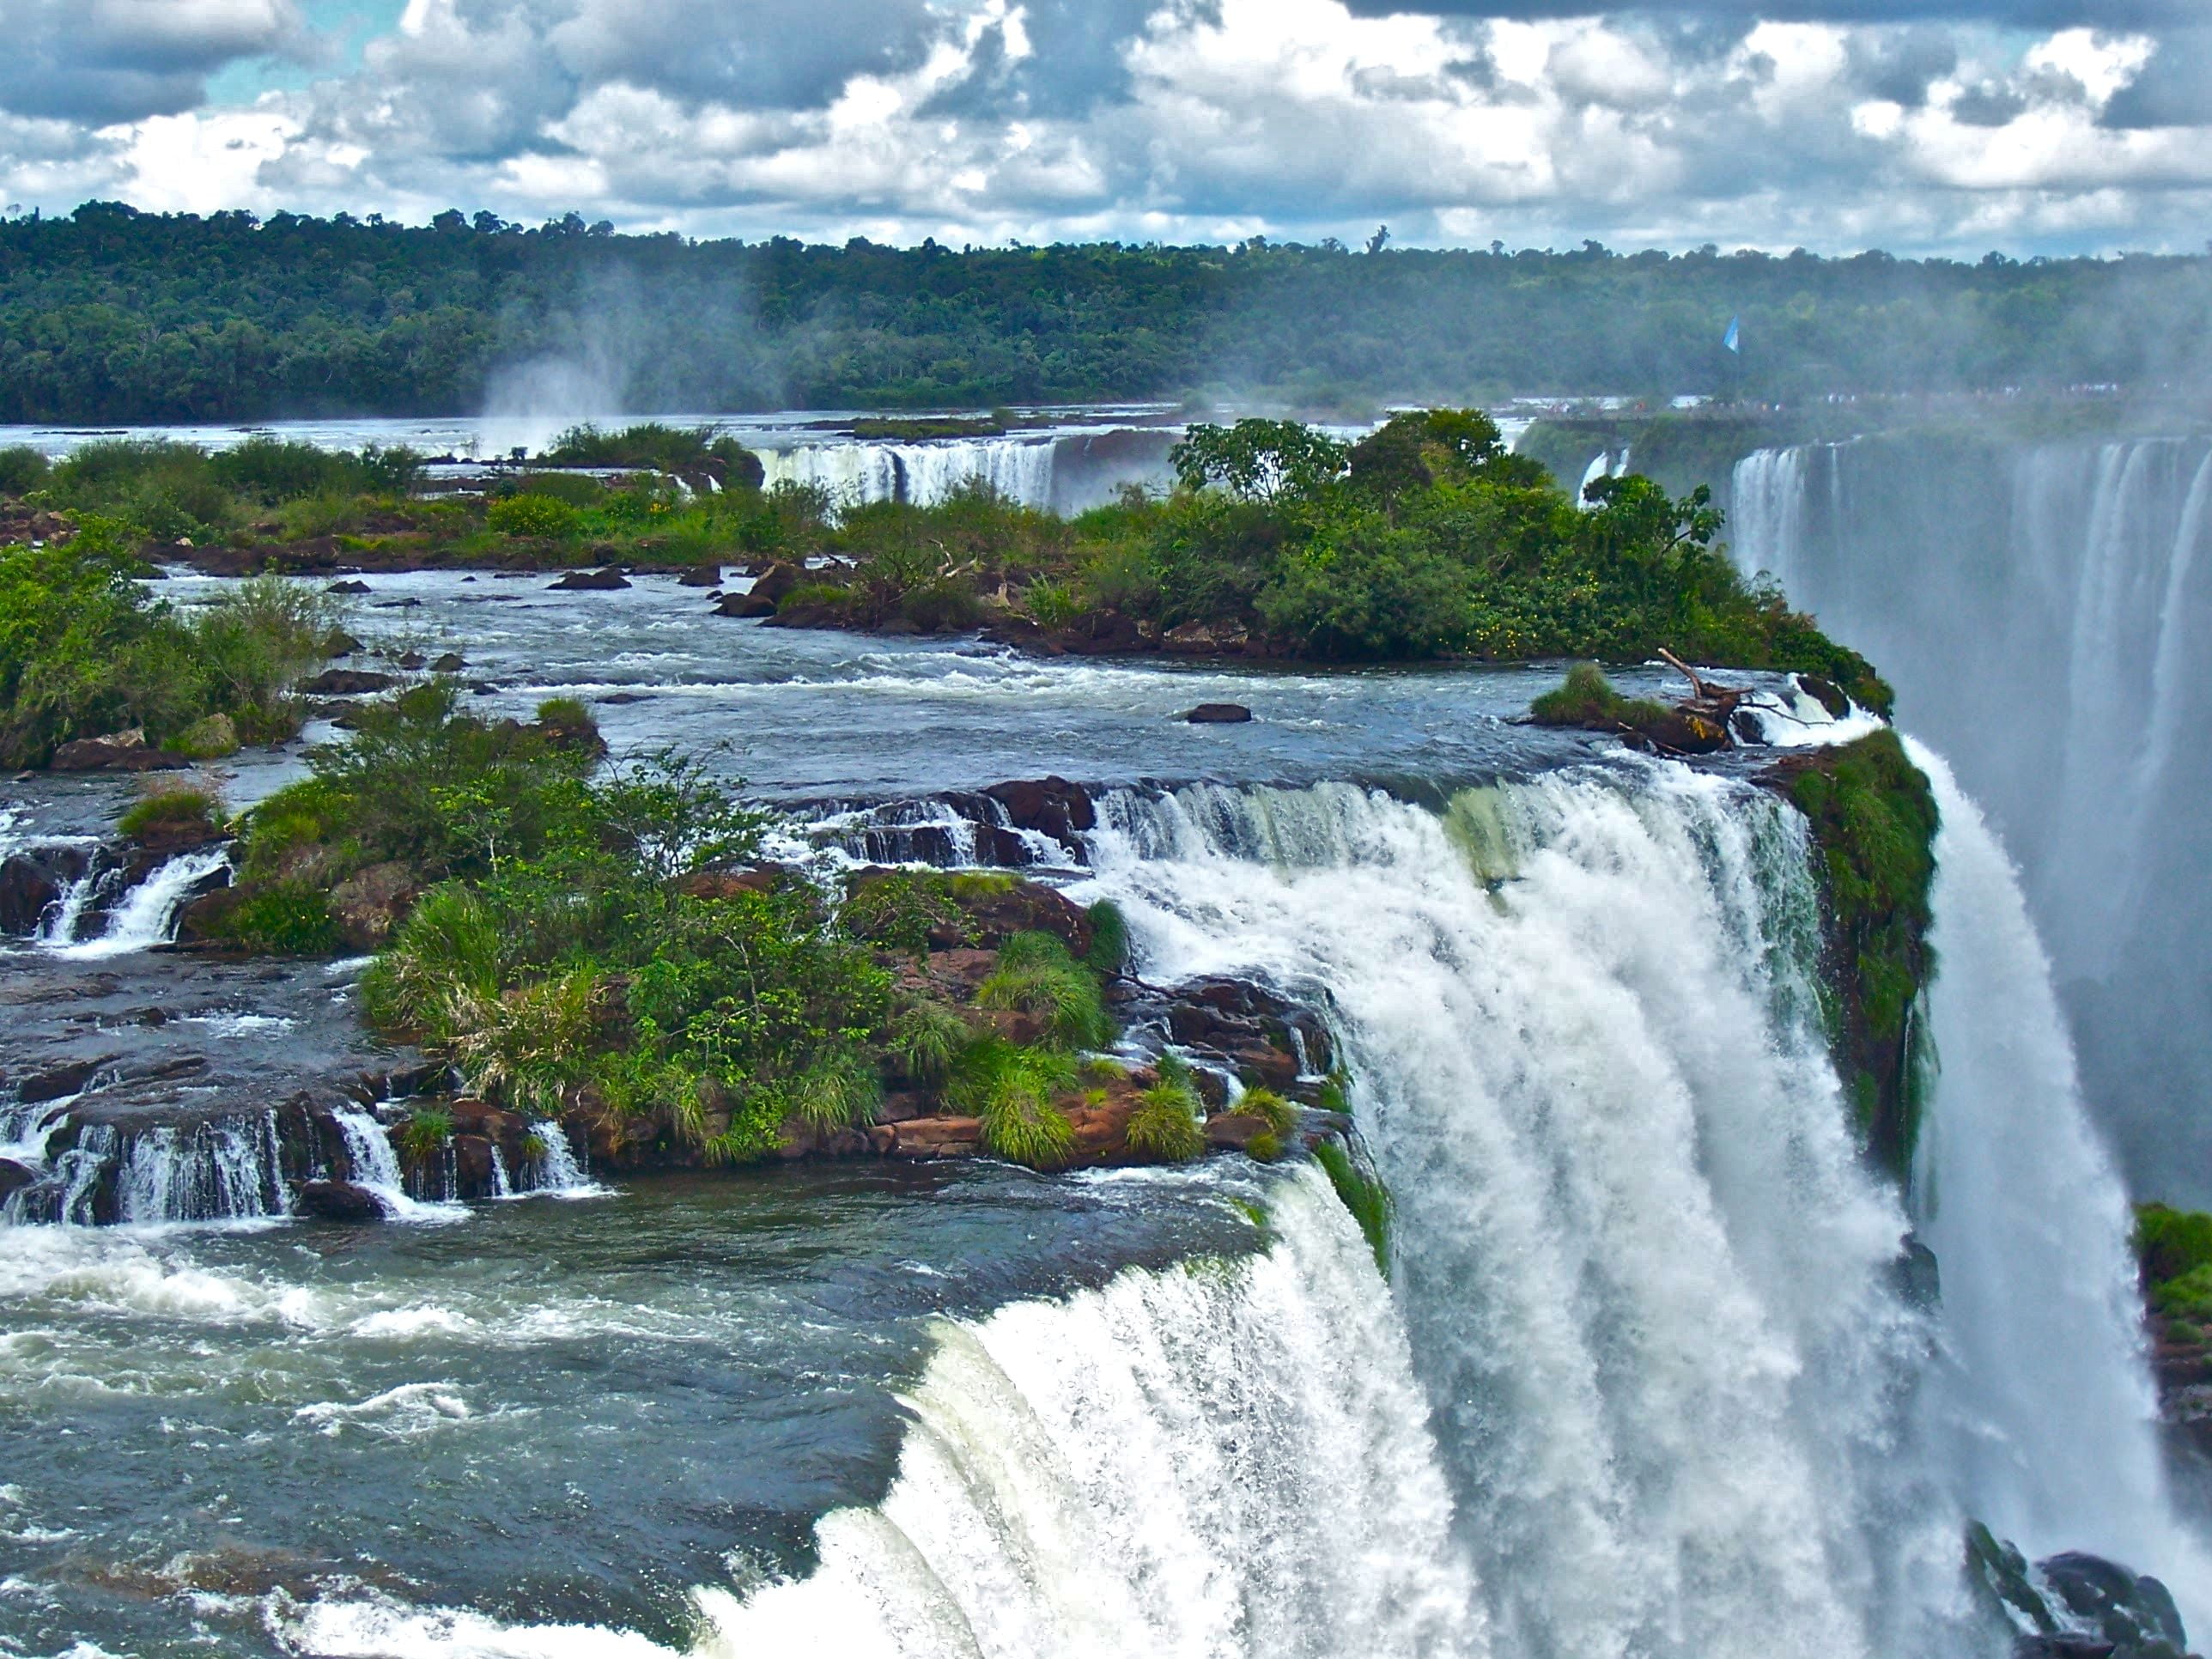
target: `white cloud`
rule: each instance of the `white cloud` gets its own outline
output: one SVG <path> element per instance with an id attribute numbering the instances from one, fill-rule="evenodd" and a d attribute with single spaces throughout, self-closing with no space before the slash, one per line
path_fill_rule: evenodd
<path id="1" fill-rule="evenodd" d="M 1358 234 L 1387 218 L 1402 240 L 1657 242 L 1939 249 L 2197 246 L 2212 164 L 2212 125 L 2189 125 L 2193 83 L 2175 79 L 2163 0 L 2129 0 L 2130 32 L 2006 25 L 1997 3 L 1778 0 L 1763 21 L 1735 0 L 1599 17 L 1531 0 L 1518 18 L 1348 9 L 1346 0 L 410 0 L 398 28 L 368 43 L 356 68 L 239 111 L 169 107 L 213 67 L 246 52 L 304 52 L 295 0 L 83 0 L 83 28 L 61 30 L 59 0 L 20 0 L 53 24 L 42 37 L 82 112 L 0 76 L 0 196 L 60 209 L 97 190 L 153 206 L 290 206 L 419 217 L 448 204 L 535 218 L 574 210 L 641 228 L 890 240 Z M 2153 72 L 2166 76 L 2152 100 L 2136 89 Z"/>

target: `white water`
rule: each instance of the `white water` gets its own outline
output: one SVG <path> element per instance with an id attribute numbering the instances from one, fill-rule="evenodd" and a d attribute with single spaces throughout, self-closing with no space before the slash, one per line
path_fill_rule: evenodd
<path id="1" fill-rule="evenodd" d="M 283 1215 L 288 1206 L 280 1173 L 276 1119 L 273 1111 L 255 1116 L 216 1119 L 189 1126 L 161 1125 L 131 1136 L 116 1180 L 116 1220 L 125 1224 L 222 1219 L 238 1220 Z"/>
<path id="2" fill-rule="evenodd" d="M 155 869 L 108 915 L 104 930 L 91 939 L 78 939 L 86 897 L 94 877 L 71 885 L 45 944 L 52 954 L 77 959 L 96 959 L 140 951 L 167 939 L 173 933 L 179 910 L 197 885 L 228 865 L 228 851 L 219 848 L 178 854 Z"/>
<path id="3" fill-rule="evenodd" d="M 383 1206 L 389 1219 L 405 1222 L 447 1221 L 466 1217 L 466 1206 L 457 1203 L 427 1202 L 412 1197 L 405 1189 L 404 1177 L 395 1150 L 385 1129 L 371 1112 L 358 1108 L 339 1108 L 331 1112 L 347 1148 L 352 1183 L 371 1193 Z"/>
<path id="4" fill-rule="evenodd" d="M 1127 911 L 1147 978 L 1248 972 L 1332 998 L 1358 1091 L 1356 1111 L 1399 1207 L 1394 1285 L 1460 1507 L 1455 1534 L 1474 1559 L 1500 1652 L 1577 1659 L 1664 1655 L 1819 1659 L 1927 1650 L 1956 1608 L 1959 1511 L 1896 1452 L 1927 1327 L 1892 1287 L 1905 1218 L 1891 1193 L 1861 1165 L 1817 1023 L 1808 972 L 1816 917 L 1801 822 L 1763 793 L 1676 768 L 1633 763 L 1459 797 L 1445 817 L 1340 785 L 1301 793 L 1188 788 L 1159 802 L 1117 796 L 1094 846 L 1099 889 Z"/>
<path id="5" fill-rule="evenodd" d="M 609 1189 L 592 1181 L 577 1158 L 560 1123 L 550 1119 L 532 1122 L 530 1131 L 544 1148 L 536 1161 L 528 1191 L 546 1193 L 568 1198 L 604 1196 Z"/>
<path id="6" fill-rule="evenodd" d="M 1255 1659 L 1486 1656 L 1491 1649 L 1467 1553 L 1452 1537 L 1451 1502 L 1404 1340 L 1364 1240 L 1317 1174 L 1291 1172 L 1270 1194 L 1273 1249 L 1250 1260 L 1124 1272 L 1096 1292 L 1007 1306 L 980 1322 L 949 1324 L 908 1405 L 913 1415 L 890 1492 L 877 1508 L 833 1512 L 817 1525 L 820 1565 L 811 1575 L 742 1596 L 718 1588 L 696 1592 L 702 1625 L 694 1659 Z M 278 1626 L 299 1651 L 348 1656 L 644 1655 L 664 1651 L 631 1635 L 572 1627 L 506 1628 L 470 1613 L 360 1600 L 279 1609 Z"/>
<path id="7" fill-rule="evenodd" d="M 1872 657 L 1897 685 L 1902 718 L 1947 755 L 2021 866 L 2035 924 L 2057 969 L 2094 1106 L 2138 1194 L 2201 1206 L 2212 1199 L 2212 1122 L 2197 1107 L 2212 1088 L 2211 958 L 2202 948 L 2212 911 L 2202 872 L 2212 848 L 2201 805 L 2212 782 L 2205 744 L 2191 738 L 2212 713 L 2212 449 L 2202 437 L 2166 437 L 2094 445 L 1915 444 L 1889 438 L 1759 452 L 1740 461 L 1733 475 L 1730 539 L 1741 568 L 1769 570 L 1832 634 Z"/>
<path id="8" fill-rule="evenodd" d="M 768 486 L 786 483 L 823 487 L 835 504 L 847 506 L 902 498 L 919 506 L 936 505 L 972 481 L 986 482 L 995 492 L 1030 507 L 1043 508 L 1052 504 L 1054 441 L 1048 437 L 944 441 L 920 443 L 878 443 L 846 440 L 760 452 Z"/>
<path id="9" fill-rule="evenodd" d="M 1915 744 L 1912 756 L 1934 784 L 1942 816 L 1932 941 L 1940 965 L 1929 1006 L 1934 1041 L 1942 1062 L 1917 1164 L 1921 1231 L 1941 1262 L 1948 1369 L 1941 1399 L 1956 1491 L 1972 1512 L 2033 1556 L 2087 1548 L 2165 1577 L 2193 1632 L 2212 1628 L 2212 1557 L 2175 1517 L 2159 1448 L 2154 1390 L 2145 1367 L 2127 1199 L 2109 1156 L 2089 1125 L 2049 969 L 2009 861 L 1942 758 Z"/>

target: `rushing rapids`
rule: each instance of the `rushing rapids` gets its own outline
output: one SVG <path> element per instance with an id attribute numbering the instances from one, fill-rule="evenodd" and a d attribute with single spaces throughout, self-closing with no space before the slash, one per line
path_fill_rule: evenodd
<path id="1" fill-rule="evenodd" d="M 1877 659 L 1899 689 L 1900 717 L 1951 758 L 2021 862 L 2038 927 L 2057 968 L 2093 1100 L 2138 1189 L 2190 1203 L 2211 1202 L 2212 1134 L 2191 1105 L 2212 1089 L 2212 1041 L 2203 1017 L 2212 981 L 2202 941 L 2212 920 L 2201 874 L 2212 848 L 2200 806 L 2212 784 L 2212 763 L 2189 735 L 2203 722 L 2212 658 L 2212 441 L 2162 436 L 2094 444 L 2008 446 L 1990 439 L 1931 442 L 1887 438 L 1757 452 L 1735 466 L 1730 538 L 1741 567 L 1769 571 L 1838 637 Z"/>

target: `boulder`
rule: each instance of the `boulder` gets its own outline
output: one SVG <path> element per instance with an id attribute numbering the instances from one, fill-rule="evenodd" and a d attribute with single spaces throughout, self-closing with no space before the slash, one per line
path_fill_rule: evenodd
<path id="1" fill-rule="evenodd" d="M 713 589 L 720 586 L 722 580 L 722 567 L 719 564 L 703 564 L 684 570 L 677 579 L 682 586 Z"/>
<path id="2" fill-rule="evenodd" d="M 777 605 L 793 591 L 801 586 L 806 579 L 799 568 L 787 562 L 779 562 L 770 565 L 765 572 L 755 580 L 748 597 L 764 599 Z"/>
<path id="3" fill-rule="evenodd" d="M 1068 653 L 1084 655 L 1127 654 L 1144 650 L 1148 643 L 1139 625 L 1133 619 L 1116 613 L 1101 613 L 1051 635 L 1051 642 Z"/>
<path id="4" fill-rule="evenodd" d="M 131 839 L 143 852 L 165 855 L 210 845 L 228 838 L 225 830 L 204 816 L 182 819 L 160 819 L 142 826 Z"/>
<path id="5" fill-rule="evenodd" d="M 30 1166 L 12 1158 L 0 1158 L 0 1205 L 4 1205 L 7 1200 L 17 1191 L 37 1183 L 40 1178 L 40 1172 Z"/>
<path id="6" fill-rule="evenodd" d="M 228 714 L 214 713 L 203 717 L 172 738 L 167 746 L 173 752 L 188 759 L 202 761 L 222 757 L 235 752 L 241 744 L 234 720 Z"/>
<path id="7" fill-rule="evenodd" d="M 422 652 L 410 650 L 395 659 L 396 665 L 404 671 L 410 672 L 419 672 L 427 665 L 427 659 Z"/>
<path id="8" fill-rule="evenodd" d="M 495 1196 L 497 1191 L 491 1139 L 481 1134 L 455 1133 L 451 1139 L 454 1186 L 453 1197 L 466 1200 L 480 1200 Z"/>
<path id="9" fill-rule="evenodd" d="M 357 579 L 344 579 L 331 583 L 325 589 L 326 592 L 336 595 L 359 596 L 368 594 L 372 590 L 369 585 Z"/>
<path id="10" fill-rule="evenodd" d="M 90 866 L 90 857 L 82 848 L 57 846 L 16 854 L 0 861 L 0 934 L 25 935 L 37 932 L 51 908 L 60 901 L 68 884 L 84 877 Z"/>
<path id="11" fill-rule="evenodd" d="M 450 651 L 441 654 L 428 664 L 431 672 L 440 675 L 458 673 L 466 666 L 465 660 L 460 653 Z"/>
<path id="12" fill-rule="evenodd" d="M 1096 808 L 1085 788 L 1054 775 L 1041 780 L 1001 783 L 982 792 L 1002 808 L 1012 828 L 1044 833 L 1079 851 L 1075 836 L 1097 826 Z"/>
<path id="13" fill-rule="evenodd" d="M 775 615 L 777 607 L 775 600 L 757 593 L 726 594 L 717 602 L 714 615 L 740 619 L 766 618 Z"/>
<path id="14" fill-rule="evenodd" d="M 1195 724 L 1229 724 L 1250 722 L 1253 718 L 1252 711 L 1244 705 L 1224 702 L 1211 702 L 1196 705 L 1183 718 L 1187 722 Z"/>
<path id="15" fill-rule="evenodd" d="M 299 1217 L 348 1224 L 375 1224 L 386 1220 L 386 1208 L 376 1194 L 352 1182 L 333 1181 L 312 1181 L 302 1183 L 295 1193 L 294 1213 Z"/>
<path id="16" fill-rule="evenodd" d="M 884 1127 L 893 1131 L 889 1157 L 917 1159 L 979 1156 L 982 1150 L 981 1121 L 976 1117 L 927 1117 Z"/>
<path id="17" fill-rule="evenodd" d="M 300 682 L 295 690 L 310 696 L 350 696 L 375 694 L 389 690 L 398 683 L 395 676 L 374 671 L 330 669 L 313 678 Z"/>
<path id="18" fill-rule="evenodd" d="M 180 769 L 190 764 L 184 758 L 147 746 L 143 729 L 133 728 L 127 731 L 64 743 L 57 749 L 51 763 L 51 769 L 57 772 L 118 771 L 143 771 Z"/>
<path id="19" fill-rule="evenodd" d="M 977 944 L 994 947 L 1018 932 L 1042 932 L 1060 938 L 1074 955 L 1081 957 L 1091 949 L 1093 931 L 1087 913 L 1056 889 L 1024 880 L 1005 892 L 986 893 L 960 900 L 961 908 L 974 927 Z"/>
<path id="20" fill-rule="evenodd" d="M 573 571 L 550 584 L 548 591 L 610 591 L 629 588 L 632 585 L 620 571 L 608 568 L 594 571 Z"/>
<path id="21" fill-rule="evenodd" d="M 422 889 L 422 880 L 413 866 L 400 860 L 374 864 L 346 878 L 330 890 L 328 907 L 341 940 L 349 947 L 362 951 L 375 951 L 386 944 Z"/>

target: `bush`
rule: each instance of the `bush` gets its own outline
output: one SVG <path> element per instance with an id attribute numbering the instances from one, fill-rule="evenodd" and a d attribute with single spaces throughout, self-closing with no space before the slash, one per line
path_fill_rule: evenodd
<path id="1" fill-rule="evenodd" d="M 608 492 L 599 481 L 586 474 L 550 472 L 527 474 L 518 480 L 515 487 L 519 496 L 538 496 L 556 501 L 578 509 L 588 508 L 605 500 Z"/>
<path id="2" fill-rule="evenodd" d="M 1060 582 L 1035 582 L 1024 591 L 1021 599 L 1022 607 L 1041 627 L 1055 630 L 1072 625 L 1082 613 L 1083 606 L 1070 586 Z"/>
<path id="3" fill-rule="evenodd" d="M 458 988 L 448 994 L 447 1047 L 459 1066 L 471 1091 L 541 1116 L 553 1116 L 563 1110 L 569 1090 L 587 1076 L 595 1031 L 594 1003 L 599 988 L 590 968 L 577 969 L 490 997 Z"/>
<path id="4" fill-rule="evenodd" d="M 1072 957 L 1064 943 L 1051 934 L 1024 932 L 1008 939 L 1000 951 L 994 970 L 978 988 L 977 1001 L 983 1007 L 1017 1010 L 1040 1018 L 1048 1040 L 1061 1048 L 1097 1047 L 1112 1039 L 1113 1028 L 1105 1013 L 1097 977 Z"/>
<path id="5" fill-rule="evenodd" d="M 1127 966 L 1130 947 L 1127 921 L 1119 906 L 1110 900 L 1098 900 L 1087 908 L 1086 916 L 1091 928 L 1091 941 L 1083 962 L 1096 973 L 1110 978 L 1121 975 Z"/>
<path id="6" fill-rule="evenodd" d="M 962 1054 L 944 1091 L 949 1104 L 980 1119 L 983 1144 L 997 1156 L 1040 1170 L 1063 1168 L 1076 1149 L 1073 1127 L 1054 1103 L 1054 1097 L 1077 1086 L 1077 1067 L 1064 1054 L 1014 1044 L 994 1035 L 977 1038 Z"/>
<path id="7" fill-rule="evenodd" d="M 222 915 L 213 929 L 217 938 L 238 947 L 263 955 L 317 956 L 332 954 L 341 943 L 323 890 L 304 881 L 285 879 L 241 888 L 240 901 Z"/>
<path id="8" fill-rule="evenodd" d="M 485 518 L 490 530 L 513 538 L 558 538 L 572 536 L 579 526 L 576 508 L 544 495 L 515 495 L 489 503 Z"/>
<path id="9" fill-rule="evenodd" d="M 122 814 L 117 824 L 119 834 L 134 839 L 156 828 L 188 827 L 203 830 L 212 836 L 222 829 L 221 801 L 212 791 L 189 787 L 159 788 L 142 797 Z"/>
<path id="10" fill-rule="evenodd" d="M 503 940 L 490 913 L 476 895 L 461 884 L 446 884 L 423 896 L 398 929 L 392 943 L 363 975 L 361 989 L 364 1015 L 371 1024 L 392 1034 L 448 1038 L 458 1030 L 458 1012 L 497 996 L 501 977 Z"/>
<path id="11" fill-rule="evenodd" d="M 43 453 L 28 446 L 14 446 L 0 449 L 0 495 L 20 497 L 45 484 L 50 471 L 50 464 Z"/>
<path id="12" fill-rule="evenodd" d="M 419 1170 L 441 1152 L 452 1138 L 454 1122 L 449 1112 L 435 1108 L 418 1108 L 400 1125 L 394 1139 L 400 1157 L 410 1168 Z"/>
<path id="13" fill-rule="evenodd" d="M 1638 727 L 1667 718 L 1668 710 L 1653 701 L 1625 699 L 1613 688 L 1601 667 L 1592 662 L 1573 664 L 1561 686 L 1536 698 L 1531 705 L 1531 715 L 1537 725 L 1604 729 L 1620 726 Z"/>
<path id="14" fill-rule="evenodd" d="M 1267 1124 L 1268 1131 L 1280 1139 L 1286 1139 L 1293 1134 L 1298 1124 L 1298 1110 L 1295 1104 L 1273 1090 L 1256 1086 L 1245 1091 L 1236 1101 L 1233 1108 L 1237 1113 L 1260 1117 Z"/>
<path id="15" fill-rule="evenodd" d="M 1200 1157 L 1205 1150 L 1205 1139 L 1200 1119 L 1200 1102 L 1188 1082 L 1164 1078 L 1140 1092 L 1125 1133 L 1131 1150 L 1164 1162 L 1186 1162 Z"/>
<path id="16" fill-rule="evenodd" d="M 2145 1284 L 2154 1287 L 2212 1265 L 2212 1214 L 2176 1210 L 2154 1202 L 2136 1206 L 2136 1247 Z"/>

